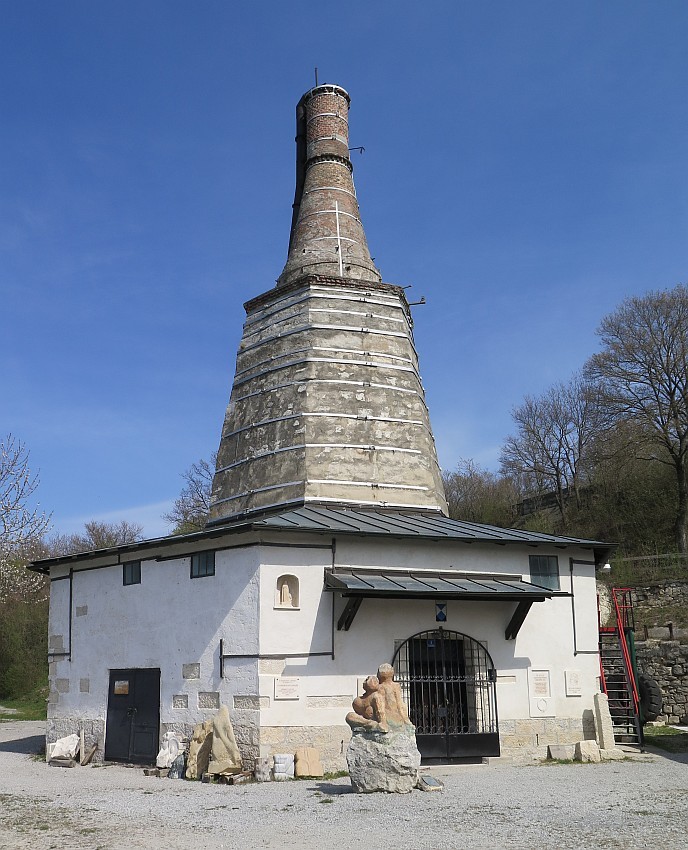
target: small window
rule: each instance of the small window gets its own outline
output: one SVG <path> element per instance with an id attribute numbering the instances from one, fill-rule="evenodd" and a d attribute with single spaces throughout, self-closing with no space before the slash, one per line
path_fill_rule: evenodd
<path id="1" fill-rule="evenodd" d="M 275 605 L 276 608 L 299 608 L 299 582 L 297 577 L 293 575 L 283 575 L 278 578 L 276 586 Z"/>
<path id="2" fill-rule="evenodd" d="M 557 556 L 533 555 L 529 555 L 530 569 L 530 578 L 533 583 L 554 590 L 560 590 L 558 560 Z"/>
<path id="3" fill-rule="evenodd" d="M 123 585 L 132 585 L 141 583 L 141 561 L 132 561 L 123 563 Z"/>
<path id="4" fill-rule="evenodd" d="M 200 577 L 213 576 L 215 573 L 215 551 L 207 551 L 193 554 L 191 560 L 191 571 L 190 575 L 192 579 Z"/>

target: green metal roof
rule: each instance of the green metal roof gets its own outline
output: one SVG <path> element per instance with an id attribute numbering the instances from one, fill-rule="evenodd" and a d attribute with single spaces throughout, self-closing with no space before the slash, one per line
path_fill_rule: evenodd
<path id="1" fill-rule="evenodd" d="M 493 574 L 471 575 L 462 573 L 375 570 L 338 570 L 325 574 L 325 590 L 341 592 L 345 596 L 401 598 L 461 598 L 479 600 L 523 600 L 542 601 L 553 596 L 569 595 L 524 581 L 518 577 Z"/>
<path id="2" fill-rule="evenodd" d="M 573 546 L 611 548 L 612 544 L 599 541 L 562 536 L 558 536 L 523 530 L 502 528 L 450 519 L 437 512 L 427 512 L 340 507 L 334 508 L 315 505 L 299 507 L 244 521 L 256 528 L 263 528 L 374 536 L 392 536 L 416 539 L 457 540 L 472 542 L 543 544 L 560 547 Z"/>
<path id="3" fill-rule="evenodd" d="M 48 573 L 50 566 L 85 561 L 98 556 L 139 557 L 180 544 L 188 545 L 199 550 L 213 546 L 212 541 L 229 535 L 261 530 L 283 532 L 316 533 L 330 536 L 339 535 L 398 538 L 416 540 L 457 541 L 472 543 L 521 544 L 562 548 L 571 547 L 589 548 L 594 550 L 596 562 L 601 562 L 615 545 L 599 541 L 543 534 L 536 532 L 471 523 L 450 519 L 437 512 L 425 512 L 352 507 L 299 504 L 276 512 L 253 514 L 226 521 L 210 524 L 202 531 L 141 541 L 93 551 L 37 560 L 28 566 L 34 571 Z"/>

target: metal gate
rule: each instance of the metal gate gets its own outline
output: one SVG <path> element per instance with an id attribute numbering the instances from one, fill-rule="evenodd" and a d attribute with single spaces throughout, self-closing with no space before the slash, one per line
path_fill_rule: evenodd
<path id="1" fill-rule="evenodd" d="M 446 760 L 500 755 L 496 693 L 496 672 L 490 656 L 483 645 L 462 633 L 440 629 L 422 632 L 412 636 L 398 647 L 393 660 L 396 676 L 409 709 L 410 720 L 415 724 L 418 747 L 424 760 Z"/>

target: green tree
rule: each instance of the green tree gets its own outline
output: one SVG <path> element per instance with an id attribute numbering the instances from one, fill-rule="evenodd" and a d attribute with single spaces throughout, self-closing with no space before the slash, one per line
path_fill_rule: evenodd
<path id="1" fill-rule="evenodd" d="M 679 285 L 670 290 L 651 292 L 644 296 L 628 298 L 612 313 L 603 319 L 598 330 L 603 349 L 589 359 L 585 372 L 589 379 L 598 382 L 606 408 L 617 421 L 635 423 L 642 438 L 637 454 L 667 465 L 673 469 L 677 498 L 674 519 L 674 539 L 680 553 L 688 552 L 687 524 L 688 514 L 688 287 Z"/>

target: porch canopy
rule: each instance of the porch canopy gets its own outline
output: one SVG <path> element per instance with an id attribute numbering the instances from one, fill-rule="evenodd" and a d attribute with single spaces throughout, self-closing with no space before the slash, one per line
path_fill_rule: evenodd
<path id="1" fill-rule="evenodd" d="M 452 599 L 475 601 L 517 601 L 517 606 L 505 632 L 505 639 L 514 639 L 534 602 L 541 602 L 555 596 L 569 596 L 564 592 L 557 591 L 525 581 L 517 576 L 493 574 L 472 574 L 386 570 L 343 570 L 338 568 L 336 572 L 326 572 L 324 586 L 325 591 L 338 593 L 347 599 L 347 603 L 337 623 L 337 630 L 349 629 L 364 598 L 413 599 L 433 599 L 437 601 Z"/>

